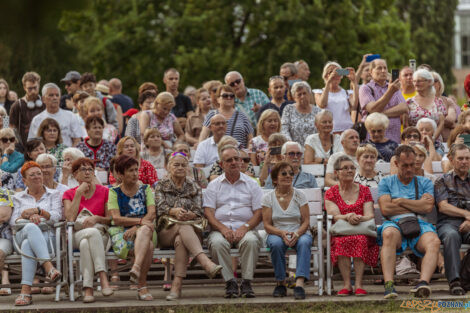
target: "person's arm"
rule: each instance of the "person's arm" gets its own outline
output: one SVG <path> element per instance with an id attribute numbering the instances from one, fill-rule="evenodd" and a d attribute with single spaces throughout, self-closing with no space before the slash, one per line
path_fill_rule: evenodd
<path id="1" fill-rule="evenodd" d="M 440 135 L 444 127 L 445 119 L 445 118 L 443 114 L 439 114 L 439 122 L 436 130 L 433 136 L 433 139 L 436 140 Z"/>
<path id="2" fill-rule="evenodd" d="M 123 114 L 122 109 L 120 105 L 117 105 L 116 110 L 117 115 L 118 127 L 119 134 L 121 134 L 123 129 Z"/>
<path id="3" fill-rule="evenodd" d="M 365 54 L 362 59 L 360 64 L 359 64 L 358 68 L 356 72 L 356 75 L 355 80 L 358 85 L 360 80 L 361 79 L 362 73 L 365 67 L 369 62 L 366 61 L 366 59 L 369 55 L 373 55 L 371 54 Z"/>
<path id="4" fill-rule="evenodd" d="M 83 195 L 90 187 L 88 183 L 82 183 L 76 190 L 73 198 L 71 202 L 70 200 L 64 198 L 63 202 L 64 206 L 64 213 L 65 217 L 68 222 L 73 222 L 75 221 L 78 214 L 80 202 Z"/>
<path id="5" fill-rule="evenodd" d="M 380 196 L 378 201 L 383 216 L 388 217 L 386 216 L 391 216 L 400 214 L 411 213 L 412 211 L 401 206 L 397 203 L 392 201 L 390 194 L 385 194 L 381 196 Z"/>
<path id="6" fill-rule="evenodd" d="M 447 115 L 445 118 L 444 126 L 447 128 L 451 129 L 454 128 L 456 119 L 457 119 L 457 114 L 455 108 L 453 107 L 453 103 L 451 103 L 448 99 L 443 97 L 444 101 L 447 105 Z"/>
<path id="7" fill-rule="evenodd" d="M 305 143 L 304 158 L 304 164 L 314 164 L 316 160 L 315 155 L 315 151 L 310 145 L 306 144 Z"/>
<path id="8" fill-rule="evenodd" d="M 124 217 L 120 215 L 120 213 L 119 209 L 110 209 L 108 211 L 111 216 L 112 220 L 113 220 L 115 225 L 118 226 L 130 227 L 140 225 L 142 224 L 143 218 L 133 217 Z"/>
<path id="9" fill-rule="evenodd" d="M 427 193 L 426 193 L 418 200 L 414 200 L 402 198 L 397 198 L 392 200 L 394 203 L 404 208 L 416 213 L 421 214 L 426 214 L 431 212 L 434 205 L 434 198 L 431 194 Z"/>
<path id="10" fill-rule="evenodd" d="M 367 221 L 374 218 L 374 203 L 370 201 L 369 202 L 365 202 L 363 208 L 363 216 L 361 216 L 360 220 L 361 222 L 366 221 Z"/>
<path id="11" fill-rule="evenodd" d="M 10 219 L 12 214 L 12 210 L 13 208 L 9 206 L 3 205 L 5 206 L 0 206 L 0 223 L 7 223 Z"/>
<path id="12" fill-rule="evenodd" d="M 144 134 L 145 130 L 149 127 L 150 119 L 149 115 L 144 111 L 137 117 L 141 136 L 141 138 L 144 138 Z M 154 112 L 150 113 L 153 114 L 153 113 Z"/>
<path id="13" fill-rule="evenodd" d="M 399 90 L 400 88 L 400 84 L 398 78 L 395 82 L 391 83 L 389 83 L 387 91 L 383 94 L 383 96 L 376 101 L 372 101 L 366 104 L 365 107 L 368 112 L 371 113 L 377 112 L 382 113 L 384 111 L 385 107 L 390 101 L 395 92 Z"/>
<path id="14" fill-rule="evenodd" d="M 188 143 L 192 146 L 199 142 L 198 138 L 193 137 L 190 133 L 189 129 L 189 123 L 188 124 L 187 122 L 186 127 L 185 138 Z M 189 119 L 188 118 L 188 123 L 189 121 Z"/>
<path id="15" fill-rule="evenodd" d="M 175 120 L 173 123 L 173 127 L 175 135 L 176 135 L 178 140 L 184 141 L 185 137 L 185 135 L 182 129 L 180 124 L 179 124 L 178 120 Z"/>
<path id="16" fill-rule="evenodd" d="M 450 216 L 456 217 L 460 217 L 470 221 L 470 211 L 456 207 L 456 206 L 449 204 L 447 200 L 441 200 L 437 205 L 440 213 Z"/>
<path id="17" fill-rule="evenodd" d="M 338 184 L 338 182 L 335 178 L 333 173 L 326 173 L 325 178 L 325 182 L 324 180 L 325 187 L 330 187 Z"/>
<path id="18" fill-rule="evenodd" d="M 10 173 L 13 173 L 18 170 L 18 169 L 24 162 L 24 156 L 20 153 L 19 152 L 15 153 L 15 151 L 7 157 L 3 157 L 2 160 L 3 161 L 0 167 L 3 170 Z"/>
<path id="19" fill-rule="evenodd" d="M 292 138 L 290 132 L 290 125 L 291 121 L 290 118 L 290 110 L 292 109 L 288 109 L 292 106 L 295 111 L 295 104 L 291 104 L 293 105 L 288 106 L 284 109 L 283 114 L 281 118 L 281 133 L 286 137 L 287 141 L 292 141 Z"/>
<path id="20" fill-rule="evenodd" d="M 341 214 L 341 213 L 338 206 L 334 202 L 325 199 L 325 208 L 327 212 L 328 215 L 332 215 L 334 221 L 338 221 L 338 220 L 342 219 L 347 221 L 349 217 L 349 214 Z"/>
<path id="21" fill-rule="evenodd" d="M 396 158 L 397 157 L 393 156 L 392 157 L 390 161 L 390 175 L 394 175 L 398 173 L 398 169 L 395 162 Z"/>
<path id="22" fill-rule="evenodd" d="M 201 142 L 209 137 L 210 133 L 210 129 L 208 127 L 204 126 L 203 126 L 201 130 L 201 132 L 199 138 L 199 142 Z"/>
<path id="23" fill-rule="evenodd" d="M 357 82 L 356 81 L 356 74 L 354 68 L 349 67 L 345 68 L 349 70 L 349 75 L 348 73 L 347 77 L 350 81 L 350 89 L 354 90 L 353 91 L 353 94 L 348 97 L 348 99 L 350 107 L 350 111 L 351 113 L 356 112 L 357 115 L 357 108 L 359 100 L 359 87 Z M 353 114 L 354 116 L 355 118 L 355 114 Z"/>
<path id="24" fill-rule="evenodd" d="M 310 213 L 308 205 L 308 203 L 306 203 L 300 207 L 301 219 L 301 224 L 299 228 L 296 232 L 299 237 L 306 233 L 308 231 L 310 224 Z"/>
<path id="25" fill-rule="evenodd" d="M 452 163 L 448 160 L 443 160 L 442 162 L 441 160 L 441 165 L 443 170 L 443 174 L 444 173 L 450 172 L 453 168 L 453 167 Z"/>
<path id="26" fill-rule="evenodd" d="M 285 232 L 286 233 L 288 232 L 284 231 L 283 231 L 273 226 L 272 217 L 272 207 L 262 206 L 262 214 L 263 224 L 265 231 L 269 234 L 278 235 L 276 236 L 283 237 Z"/>
<path id="27" fill-rule="evenodd" d="M 211 226 L 212 230 L 215 230 L 221 232 L 222 234 L 226 231 L 231 231 L 231 230 L 218 220 L 216 219 L 215 214 L 215 209 L 213 208 L 205 207 L 204 210 L 204 214 L 207 219 L 210 226 Z"/>
<path id="28" fill-rule="evenodd" d="M 386 116 L 390 118 L 399 117 L 403 114 L 407 114 L 408 112 L 408 106 L 403 102 L 404 103 L 399 103 L 399 104 L 388 109 L 383 112 Z"/>

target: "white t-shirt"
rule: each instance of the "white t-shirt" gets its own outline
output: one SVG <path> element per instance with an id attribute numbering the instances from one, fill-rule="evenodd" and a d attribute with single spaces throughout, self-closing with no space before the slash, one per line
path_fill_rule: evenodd
<path id="1" fill-rule="evenodd" d="M 218 150 L 217 149 L 217 145 L 215 142 L 213 137 L 209 137 L 203 141 L 198 144 L 195 155 L 193 160 L 193 164 L 202 164 L 206 167 L 214 163 L 219 160 Z"/>
<path id="2" fill-rule="evenodd" d="M 334 164 L 339 157 L 342 156 L 347 156 L 352 160 L 356 168 L 356 172 L 359 168 L 359 165 L 355 156 L 353 157 L 349 155 L 348 155 L 344 152 L 343 151 L 335 153 L 331 156 L 330 155 L 328 162 L 326 170 L 326 174 L 330 173 L 330 174 L 334 173 Z"/>
<path id="3" fill-rule="evenodd" d="M 37 132 L 41 123 L 47 118 L 51 118 L 57 121 L 60 125 L 63 144 L 68 147 L 72 147 L 72 138 L 83 138 L 87 136 L 86 132 L 83 129 L 80 125 L 80 123 L 76 115 L 70 111 L 59 109 L 58 112 L 53 114 L 49 113 L 45 110 L 39 114 L 34 117 L 32 121 L 28 136 L 28 140 L 37 137 Z"/>
<path id="4" fill-rule="evenodd" d="M 328 159 L 330 156 L 330 154 L 333 154 L 337 152 L 343 151 L 343 149 L 339 135 L 332 135 L 333 137 L 333 144 L 329 151 L 324 151 L 324 149 L 321 143 L 318 132 L 317 134 L 312 134 L 307 137 L 305 141 L 305 145 L 307 145 L 311 147 L 315 152 L 315 157 Z"/>
<path id="5" fill-rule="evenodd" d="M 346 130 L 352 128 L 353 122 L 351 118 L 350 111 L 349 96 L 353 93 L 351 90 L 347 91 L 340 87 L 340 92 L 329 92 L 328 99 L 328 103 L 326 109 L 332 112 L 333 116 L 333 132 L 341 132 Z M 322 94 L 324 90 L 320 89 L 315 89 L 312 91 L 316 94 Z"/>

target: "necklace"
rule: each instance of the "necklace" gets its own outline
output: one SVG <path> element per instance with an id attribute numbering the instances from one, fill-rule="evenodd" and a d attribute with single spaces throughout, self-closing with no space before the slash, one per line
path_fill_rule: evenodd
<path id="1" fill-rule="evenodd" d="M 292 189 L 291 189 L 285 194 L 281 194 L 278 192 L 277 191 L 276 196 L 278 196 L 280 201 L 283 202 L 286 198 L 286 197 L 290 196 L 290 195 L 292 191 Z"/>

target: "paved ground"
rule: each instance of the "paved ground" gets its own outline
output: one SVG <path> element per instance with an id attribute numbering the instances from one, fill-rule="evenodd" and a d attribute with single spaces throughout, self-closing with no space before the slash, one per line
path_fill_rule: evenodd
<path id="1" fill-rule="evenodd" d="M 183 287 L 183 297 L 180 301 L 170 302 L 165 300 L 165 296 L 169 293 L 163 291 L 160 286 L 151 288 L 151 292 L 156 300 L 150 302 L 138 301 L 136 297 L 136 291 L 126 290 L 122 286 L 122 290 L 117 291 L 113 296 L 106 298 L 95 292 L 97 302 L 90 304 L 83 304 L 80 298 L 76 302 L 71 302 L 66 299 L 59 302 L 53 302 L 53 295 L 35 295 L 33 299 L 34 305 L 24 308 L 15 307 L 13 304 L 16 294 L 9 296 L 0 298 L 0 310 L 12 311 L 25 309 L 34 311 L 49 312 L 80 311 L 103 311 L 108 309 L 115 310 L 120 309 L 135 308 L 138 312 L 140 308 L 180 306 L 207 305 L 234 304 L 254 304 L 258 305 L 262 304 L 285 303 L 298 302 L 293 299 L 291 290 L 288 291 L 288 297 L 282 298 L 273 298 L 271 295 L 273 288 L 273 284 L 256 284 L 254 287 L 257 297 L 252 299 L 234 299 L 228 300 L 223 298 L 224 290 L 224 285 L 190 286 Z M 317 295 L 317 288 L 310 285 L 306 287 L 307 295 L 305 302 L 336 302 L 340 301 L 347 305 L 352 301 L 383 302 L 383 287 L 375 285 L 367 285 L 366 288 L 369 292 L 368 296 L 359 298 L 354 296 L 347 297 L 327 296 L 325 295 L 321 297 Z M 432 300 L 447 300 L 451 299 L 465 302 L 469 300 L 465 297 L 452 297 L 448 294 L 447 285 L 443 281 L 432 285 L 433 291 Z M 409 292 L 410 286 L 398 286 L 397 290 L 399 294 L 399 302 L 411 299 Z M 340 289 L 341 285 L 337 281 L 335 284 L 336 290 Z"/>

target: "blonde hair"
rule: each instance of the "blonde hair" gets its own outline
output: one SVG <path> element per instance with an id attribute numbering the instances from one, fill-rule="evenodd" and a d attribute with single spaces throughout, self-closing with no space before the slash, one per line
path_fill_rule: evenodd
<path id="1" fill-rule="evenodd" d="M 171 93 L 167 92 L 162 92 L 158 94 L 154 102 L 154 103 L 153 107 L 156 108 L 157 106 L 157 104 L 161 104 L 172 103 L 172 106 L 175 106 L 175 101 L 174 97 Z"/>
<path id="2" fill-rule="evenodd" d="M 140 145 L 134 137 L 126 136 L 122 138 L 121 138 L 117 144 L 116 151 L 117 149 L 116 154 L 117 156 L 122 155 L 124 147 L 125 142 L 130 139 L 131 140 L 133 141 L 136 149 L 136 156 L 134 156 L 140 163 Z"/>
<path id="3" fill-rule="evenodd" d="M 385 114 L 377 112 L 375 112 L 368 115 L 365 121 L 365 125 L 368 131 L 371 127 L 384 127 L 385 131 L 388 128 L 389 124 L 389 120 L 387 116 Z"/>
<path id="4" fill-rule="evenodd" d="M 362 155 L 366 153 L 370 153 L 374 155 L 377 159 L 378 155 L 378 152 L 376 148 L 371 144 L 366 144 L 358 147 L 356 151 L 356 159 L 359 160 Z"/>
<path id="5" fill-rule="evenodd" d="M 148 148 L 147 142 L 150 136 L 155 135 L 153 134 L 160 135 L 161 138 L 161 134 L 160 131 L 156 128 L 147 128 L 144 133 L 143 141 L 146 147 Z"/>
<path id="6" fill-rule="evenodd" d="M 219 155 L 221 154 L 220 149 L 221 151 L 221 148 L 227 145 L 231 145 L 237 147 L 238 145 L 238 141 L 233 137 L 226 135 L 224 135 L 219 141 L 217 145 L 218 149 Z"/>
<path id="7" fill-rule="evenodd" d="M 7 136 L 11 138 L 11 137 L 15 137 L 15 135 L 13 129 L 9 128 L 4 128 L 0 130 L 0 138 L 2 138 L 7 137 Z"/>
<path id="8" fill-rule="evenodd" d="M 100 106 L 103 110 L 103 105 L 100 99 L 96 97 L 90 97 L 92 96 L 88 97 L 87 97 L 83 103 L 83 108 L 84 110 L 87 114 L 88 115 L 89 108 L 93 105 L 95 105 Z"/>
<path id="9" fill-rule="evenodd" d="M 328 73 L 328 69 L 333 66 L 338 67 L 336 68 L 341 68 L 341 65 L 339 63 L 332 61 L 328 61 L 325 65 L 323 69 L 322 76 L 322 77 L 325 82 L 327 81 L 326 77 Z"/>
<path id="10" fill-rule="evenodd" d="M 261 115 L 258 121 L 257 128 L 257 134 L 260 135 L 264 134 L 263 128 L 263 124 L 271 115 L 275 115 L 276 119 L 278 122 L 278 126 L 276 130 L 276 132 L 280 132 L 281 126 L 281 120 L 280 116 L 278 112 L 272 109 L 266 109 Z"/>
<path id="11" fill-rule="evenodd" d="M 415 144 L 417 145 L 413 145 L 412 148 L 414 149 L 418 149 L 420 153 L 422 153 L 426 156 L 427 156 L 427 152 L 426 148 L 422 145 L 420 144 Z"/>

